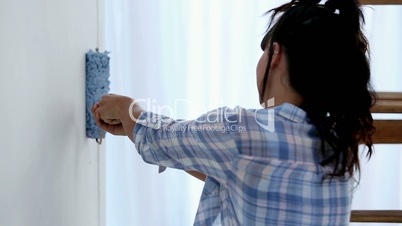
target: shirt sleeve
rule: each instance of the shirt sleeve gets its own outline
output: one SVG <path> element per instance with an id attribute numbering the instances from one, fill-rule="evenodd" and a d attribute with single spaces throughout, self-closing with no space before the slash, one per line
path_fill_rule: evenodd
<path id="1" fill-rule="evenodd" d="M 137 150 L 145 162 L 157 165 L 162 166 L 186 170 L 196 170 L 209 176 L 213 176 L 217 178 L 226 178 L 231 166 L 231 160 L 238 155 L 236 140 L 237 135 L 241 130 L 238 125 L 240 108 L 231 109 L 226 107 L 214 110 L 207 113 L 194 120 L 177 120 L 161 115 L 146 111 L 141 114 L 134 129 L 134 142 Z"/>

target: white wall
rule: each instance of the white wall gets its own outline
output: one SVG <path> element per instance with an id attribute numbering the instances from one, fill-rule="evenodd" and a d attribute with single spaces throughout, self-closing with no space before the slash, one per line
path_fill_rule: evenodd
<path id="1" fill-rule="evenodd" d="M 0 7 L 0 155 L 0 225 L 9 226 L 82 226 L 103 225 L 103 147 L 98 145 L 94 140 L 85 138 L 85 52 L 97 46 L 98 34 L 97 24 L 98 18 L 98 3 L 94 0 L 1 0 Z"/>

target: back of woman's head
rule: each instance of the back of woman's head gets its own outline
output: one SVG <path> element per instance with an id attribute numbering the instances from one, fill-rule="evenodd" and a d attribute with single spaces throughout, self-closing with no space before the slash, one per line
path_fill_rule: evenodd
<path id="1" fill-rule="evenodd" d="M 373 121 L 370 110 L 375 98 L 374 93 L 371 89 L 370 82 L 370 68 L 368 58 L 368 43 L 361 29 L 364 19 L 360 4 L 354 0 L 330 0 L 322 4 L 316 0 L 299 0 L 288 3 L 269 11 L 272 15 L 270 27 L 261 45 L 265 46 L 266 42 L 270 41 L 269 60 L 273 56 L 273 42 L 279 43 L 285 53 L 288 65 L 289 79 L 292 86 L 303 98 L 302 108 L 306 111 L 311 122 L 316 125 L 322 140 L 322 149 L 324 158 L 322 165 L 335 165 L 333 176 L 342 176 L 347 173 L 351 176 L 359 168 L 358 145 L 362 143 L 368 147 L 368 155 L 371 156 L 372 150 L 372 143 L 371 136 L 374 132 Z M 267 80 L 270 61 L 265 76 Z"/>

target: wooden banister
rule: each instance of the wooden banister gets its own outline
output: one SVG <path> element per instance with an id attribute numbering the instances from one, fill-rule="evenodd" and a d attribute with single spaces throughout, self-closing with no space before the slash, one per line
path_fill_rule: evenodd
<path id="1" fill-rule="evenodd" d="M 402 119 L 400 120 L 376 120 L 374 121 L 374 125 L 376 129 L 376 131 L 373 136 L 373 142 L 376 144 L 402 144 Z"/>
<path id="2" fill-rule="evenodd" d="M 402 144 L 402 135 L 401 137 L 402 129 L 402 92 L 377 92 L 378 99 L 374 106 L 372 107 L 371 112 L 374 113 L 399 114 L 401 114 L 400 119 L 391 120 L 393 119 L 386 120 L 382 120 L 378 119 L 374 121 L 374 126 L 376 127 L 376 131 L 373 137 L 373 143 L 392 144 L 398 144 L 398 143 Z"/>
<path id="3" fill-rule="evenodd" d="M 373 137 L 373 142 L 376 144 L 402 144 L 402 92 L 377 92 L 378 99 L 374 106 L 372 107 L 371 112 L 374 113 L 401 114 L 400 119 L 385 119 L 387 120 L 378 119 L 374 120 L 374 126 L 376 127 L 376 131 Z M 350 222 L 382 223 L 402 223 L 402 210 L 352 210 L 351 213 Z"/>
<path id="4" fill-rule="evenodd" d="M 376 103 L 372 108 L 371 111 L 373 113 L 401 113 L 402 115 L 402 92 L 379 92 L 377 93 L 378 99 Z"/>
<path id="5" fill-rule="evenodd" d="M 350 222 L 373 222 L 392 223 L 402 223 L 402 210 L 352 210 L 351 215 Z"/>

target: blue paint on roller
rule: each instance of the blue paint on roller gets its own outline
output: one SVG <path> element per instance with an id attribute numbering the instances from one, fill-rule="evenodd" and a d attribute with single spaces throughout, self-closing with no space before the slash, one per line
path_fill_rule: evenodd
<path id="1" fill-rule="evenodd" d="M 87 137 L 92 138 L 98 139 L 103 137 L 103 133 L 100 128 L 96 124 L 94 118 L 91 112 L 91 108 L 94 104 L 99 102 L 102 96 L 108 94 L 110 89 L 110 83 L 109 79 L 110 73 L 110 69 L 109 65 L 110 57 L 108 56 L 109 52 L 105 51 L 103 54 L 97 51 L 89 50 L 86 54 L 86 133 Z"/>

